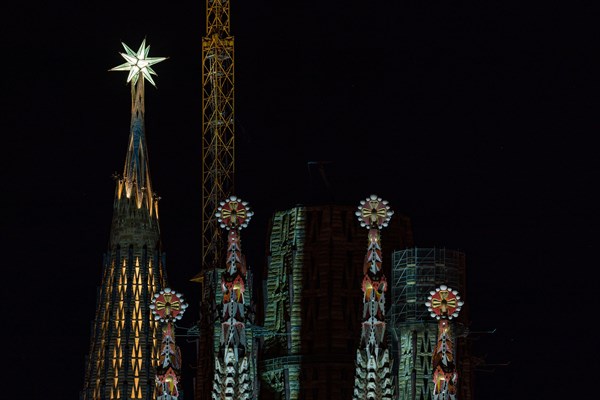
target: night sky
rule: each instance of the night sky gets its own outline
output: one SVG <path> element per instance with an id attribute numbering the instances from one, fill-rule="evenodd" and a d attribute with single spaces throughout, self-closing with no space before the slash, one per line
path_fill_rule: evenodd
<path id="1" fill-rule="evenodd" d="M 476 399 L 576 398 L 593 388 L 591 362 L 597 352 L 592 295 L 598 281 L 598 220 L 596 192 L 600 176 L 596 138 L 600 129 L 600 29 L 594 10 L 545 2 L 541 8 L 505 1 L 232 1 L 232 27 L 236 52 L 236 194 L 251 203 L 256 215 L 242 235 L 250 269 L 264 268 L 267 222 L 273 212 L 320 198 L 353 205 L 373 192 L 388 200 L 395 212 L 411 217 L 417 247 L 446 247 L 466 252 L 471 331 L 496 330 L 494 334 L 474 334 L 476 353 L 486 363 L 476 375 Z M 159 195 L 162 233 L 170 285 L 185 294 L 191 305 L 181 324 L 191 326 L 197 319 L 197 286 L 189 281 L 200 269 L 201 161 L 201 39 L 205 32 L 203 0 L 164 3 L 157 7 L 137 2 L 26 2 L 6 7 L 0 26 L 4 75 L 0 83 L 2 215 L 3 320 L 5 388 L 0 391 L 0 399 L 75 399 L 82 387 L 103 253 L 107 250 L 114 192 L 113 171 L 122 172 L 129 132 L 130 95 L 125 72 L 107 72 L 121 62 L 122 40 L 135 50 L 146 36 L 151 55 L 170 58 L 155 66 L 157 87 L 146 88 L 146 130 L 153 184 Z M 312 162 L 324 162 L 332 192 L 314 194 L 320 178 L 308 166 Z M 186 365 L 196 364 L 193 347 L 180 340 Z M 184 389 L 190 389 L 192 372 L 184 370 Z"/>

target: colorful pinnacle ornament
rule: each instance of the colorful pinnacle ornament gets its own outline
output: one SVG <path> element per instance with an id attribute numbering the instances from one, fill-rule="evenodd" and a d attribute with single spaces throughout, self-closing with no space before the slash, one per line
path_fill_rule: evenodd
<path id="1" fill-rule="evenodd" d="M 458 315 L 464 302 L 460 300 L 460 296 L 458 295 L 458 291 L 450 289 L 445 285 L 441 285 L 440 287 L 435 289 L 435 291 L 431 291 L 428 300 L 425 304 L 430 312 L 430 316 L 439 320 L 442 318 L 452 319 L 458 317 Z"/>
<path id="2" fill-rule="evenodd" d="M 165 288 L 165 289 L 154 295 L 150 308 L 154 316 L 155 320 L 162 322 L 172 322 L 181 319 L 188 305 L 183 299 L 183 295 L 173 291 L 169 288 Z"/>
<path id="3" fill-rule="evenodd" d="M 382 229 L 383 227 L 387 227 L 393 213 L 389 206 L 387 201 L 373 194 L 365 200 L 362 200 L 357 212 L 355 213 L 362 227 L 366 227 L 368 229 L 375 228 Z"/>
<path id="4" fill-rule="evenodd" d="M 246 228 L 253 214 L 253 213 L 250 209 L 247 202 L 243 201 L 235 196 L 231 196 L 224 201 L 220 202 L 216 215 L 221 228 L 224 228 L 228 230 L 235 229 L 241 230 L 242 228 Z"/>

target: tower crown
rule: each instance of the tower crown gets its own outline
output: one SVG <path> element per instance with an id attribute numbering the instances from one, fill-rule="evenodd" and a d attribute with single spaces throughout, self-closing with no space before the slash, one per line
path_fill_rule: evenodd
<path id="1" fill-rule="evenodd" d="M 138 209 L 146 209 L 151 217 L 158 218 L 158 196 L 153 192 L 148 163 L 148 155 L 145 134 L 145 81 L 147 80 L 155 86 L 155 82 L 152 78 L 156 73 L 151 66 L 166 59 L 166 57 L 148 57 L 149 49 L 144 39 L 136 53 L 125 44 L 121 43 L 127 53 L 119 53 L 127 62 L 111 69 L 111 71 L 129 71 L 127 82 L 131 82 L 131 91 L 132 99 L 130 133 L 126 158 L 122 176 L 118 177 L 116 196 L 116 202 L 124 198 L 132 200 Z"/>

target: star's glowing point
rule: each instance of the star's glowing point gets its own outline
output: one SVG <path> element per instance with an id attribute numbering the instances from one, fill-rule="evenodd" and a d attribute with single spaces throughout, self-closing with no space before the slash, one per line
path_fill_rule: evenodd
<path id="1" fill-rule="evenodd" d="M 146 46 L 144 38 L 137 52 L 134 51 L 124 43 L 122 43 L 126 53 L 120 53 L 121 55 L 127 62 L 109 70 L 112 71 L 129 71 L 127 82 L 131 82 L 135 85 L 137 82 L 141 73 L 143 79 L 145 79 L 155 86 L 156 85 L 151 75 L 157 75 L 151 66 L 164 60 L 168 57 L 148 57 L 150 46 Z"/>

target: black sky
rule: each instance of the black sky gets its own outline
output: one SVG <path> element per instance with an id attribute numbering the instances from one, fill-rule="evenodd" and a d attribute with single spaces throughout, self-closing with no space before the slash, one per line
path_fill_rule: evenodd
<path id="1" fill-rule="evenodd" d="M 308 161 L 327 161 L 336 202 L 352 205 L 373 192 L 386 198 L 395 210 L 412 218 L 416 245 L 456 248 L 467 254 L 469 300 L 473 331 L 497 330 L 476 340 L 477 353 L 490 364 L 510 361 L 510 365 L 478 372 L 477 399 L 575 398 L 590 389 L 588 361 L 597 350 L 594 346 L 592 291 L 598 281 L 597 209 L 598 162 L 600 41 L 596 9 L 548 1 L 539 7 L 500 1 L 232 1 L 232 32 L 236 39 L 236 193 L 252 205 L 257 214 L 244 234 L 244 250 L 252 268 L 263 268 L 266 225 L 272 211 L 310 201 Z M 158 89 L 146 89 L 146 125 L 153 184 L 160 196 L 161 225 L 171 287 L 184 292 L 192 304 L 184 320 L 191 326 L 197 316 L 195 285 L 189 282 L 200 266 L 201 38 L 204 33 L 204 1 L 171 2 L 152 7 L 139 2 L 33 2 L 7 6 L 0 26 L 4 74 L 0 84 L 3 154 L 1 158 L 4 307 L 3 333 L 9 350 L 3 364 L 11 370 L 11 386 L 25 399 L 76 399 L 83 382 L 84 363 L 111 220 L 114 185 L 110 174 L 123 168 L 129 127 L 130 97 L 125 74 L 106 71 L 120 63 L 121 40 L 135 49 L 146 36 L 152 55 L 171 57 L 156 66 Z M 195 364 L 194 356 L 184 348 L 186 363 Z M 14 392 L 0 391 L 0 398 L 13 398 Z"/>

